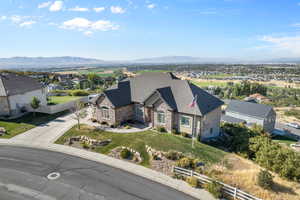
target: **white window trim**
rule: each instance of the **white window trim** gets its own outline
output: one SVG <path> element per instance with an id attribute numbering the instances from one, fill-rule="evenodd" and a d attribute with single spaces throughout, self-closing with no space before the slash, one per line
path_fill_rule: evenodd
<path id="1" fill-rule="evenodd" d="M 162 125 L 166 124 L 166 113 L 163 111 L 157 111 L 157 120 L 158 124 L 162 124 Z M 159 115 L 161 112 L 164 116 L 164 122 L 160 122 L 159 119 Z"/>
<path id="2" fill-rule="evenodd" d="M 101 117 L 104 119 L 109 120 L 110 118 L 109 107 L 105 106 L 103 106 L 99 109 L 101 109 Z M 108 118 L 103 115 L 103 109 L 108 109 L 106 110 L 108 113 Z"/>
<path id="3" fill-rule="evenodd" d="M 180 125 L 184 127 L 191 128 L 191 127 L 192 121 L 191 123 L 192 119 L 190 116 L 182 115 L 180 115 Z M 181 119 L 182 117 L 190 119 L 189 120 L 189 125 L 182 124 L 182 120 Z"/>

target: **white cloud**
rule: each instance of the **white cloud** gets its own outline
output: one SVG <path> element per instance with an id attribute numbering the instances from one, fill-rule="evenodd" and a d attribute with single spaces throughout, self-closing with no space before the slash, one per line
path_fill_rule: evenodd
<path id="1" fill-rule="evenodd" d="M 96 7 L 98 8 L 94 8 L 92 9 L 96 12 L 101 12 L 105 10 L 105 7 Z"/>
<path id="2" fill-rule="evenodd" d="M 6 20 L 7 18 L 7 16 L 2 16 L 1 15 L 0 20 Z"/>
<path id="3" fill-rule="evenodd" d="M 29 27 L 37 22 L 35 21 L 27 21 L 20 23 L 19 26 L 22 27 Z"/>
<path id="4" fill-rule="evenodd" d="M 13 15 L 15 16 L 11 16 L 10 19 L 13 23 L 19 23 L 26 18 L 25 16 Z"/>
<path id="5" fill-rule="evenodd" d="M 154 4 L 150 4 L 146 6 L 148 7 L 146 8 L 153 9 L 157 6 Z"/>
<path id="6" fill-rule="evenodd" d="M 46 2 L 44 2 L 38 5 L 38 8 L 45 8 L 50 6 L 52 2 L 50 1 Z"/>
<path id="7" fill-rule="evenodd" d="M 101 31 L 118 30 L 120 26 L 113 23 L 110 21 L 105 20 L 91 21 L 87 19 L 83 18 L 75 18 L 64 22 L 63 23 L 60 27 L 60 28 L 73 30 L 84 31 L 85 33 L 89 31 Z M 89 32 L 88 34 L 90 34 Z"/>
<path id="8" fill-rule="evenodd" d="M 91 31 L 85 31 L 84 34 L 85 35 L 89 37 L 93 35 L 93 32 Z"/>
<path id="9" fill-rule="evenodd" d="M 300 36 L 285 36 L 280 37 L 268 36 L 263 36 L 260 40 L 264 42 L 268 43 L 271 45 L 264 47 L 269 49 L 275 53 L 280 53 L 280 54 L 296 56 L 300 56 Z"/>
<path id="10" fill-rule="evenodd" d="M 110 9 L 113 14 L 121 14 L 125 13 L 125 9 L 121 8 L 123 7 L 115 6 L 111 6 Z"/>
<path id="11" fill-rule="evenodd" d="M 63 6 L 63 1 L 56 1 L 50 6 L 49 10 L 52 12 L 56 12 L 62 10 Z"/>
<path id="12" fill-rule="evenodd" d="M 84 12 L 86 12 L 90 10 L 87 8 L 85 8 L 77 6 L 73 8 L 68 9 L 71 11 Z"/>

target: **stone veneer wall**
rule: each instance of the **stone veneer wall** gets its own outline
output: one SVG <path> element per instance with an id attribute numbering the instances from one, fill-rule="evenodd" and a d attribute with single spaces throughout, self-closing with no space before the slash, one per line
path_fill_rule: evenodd
<path id="1" fill-rule="evenodd" d="M 96 118 L 99 123 L 103 122 L 107 122 L 110 126 L 111 125 L 115 124 L 116 121 L 115 116 L 115 109 L 114 109 L 112 104 L 111 103 L 108 99 L 107 97 L 101 97 L 97 102 L 96 113 L 95 111 Z M 109 108 L 109 119 L 106 119 L 102 117 L 101 112 L 101 107 L 103 107 L 104 106 L 108 108 Z"/>
<path id="2" fill-rule="evenodd" d="M 0 97 L 0 116 L 2 116 L 9 115 L 10 113 L 10 109 L 7 97 Z"/>
<path id="3" fill-rule="evenodd" d="M 118 108 L 116 108 L 115 113 L 115 117 L 116 123 L 117 123 L 121 124 L 119 123 L 125 122 L 129 120 L 134 118 L 134 105 L 133 104 L 125 106 Z"/>
<path id="4" fill-rule="evenodd" d="M 163 101 L 159 100 L 154 106 L 154 127 L 163 126 L 170 132 L 172 130 L 173 126 L 173 112 L 167 109 L 169 109 L 168 107 Z M 164 124 L 160 124 L 158 121 L 158 112 L 161 111 L 165 112 L 165 122 Z"/>

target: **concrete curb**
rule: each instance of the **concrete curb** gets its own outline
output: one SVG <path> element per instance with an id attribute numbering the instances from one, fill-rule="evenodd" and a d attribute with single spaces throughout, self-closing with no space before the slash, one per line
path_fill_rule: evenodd
<path id="1" fill-rule="evenodd" d="M 208 192 L 202 189 L 196 189 L 191 187 L 183 181 L 177 180 L 156 171 L 128 162 L 110 157 L 105 155 L 76 148 L 70 147 L 63 145 L 44 143 L 33 143 L 17 141 L 7 140 L 0 140 L 0 145 L 5 146 L 12 146 L 33 148 L 37 149 L 46 150 L 62 153 L 74 156 L 97 162 L 137 175 L 153 181 L 170 187 L 198 199 L 203 200 L 216 200 Z"/>

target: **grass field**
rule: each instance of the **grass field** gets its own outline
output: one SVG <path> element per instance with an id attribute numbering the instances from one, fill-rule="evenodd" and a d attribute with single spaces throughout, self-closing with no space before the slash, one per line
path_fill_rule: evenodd
<path id="1" fill-rule="evenodd" d="M 45 123 L 54 119 L 66 113 L 67 112 L 61 112 L 63 113 L 59 113 L 51 115 L 39 113 L 35 113 L 37 114 L 35 115 L 32 113 L 29 114 L 17 119 L 13 120 L 9 120 L 5 121 L 6 120 L 0 120 L 0 127 L 4 127 L 8 133 L 3 136 L 0 136 L 1 139 L 5 138 L 6 139 L 12 138 L 13 137 L 24 132 L 33 128 L 37 126 L 38 125 Z"/>
<path id="2" fill-rule="evenodd" d="M 205 81 L 193 81 L 191 82 L 199 87 L 204 87 L 213 86 L 224 87 L 228 84 L 226 82 L 216 81 L 212 81 L 209 80 Z"/>
<path id="3" fill-rule="evenodd" d="M 135 72 L 138 74 L 142 74 L 148 72 L 170 72 L 167 70 L 142 70 Z"/>
<path id="4" fill-rule="evenodd" d="M 297 140 L 289 138 L 289 137 L 278 135 L 277 135 L 273 137 L 272 140 L 279 143 L 283 143 L 288 145 L 293 144 L 297 142 Z"/>
<path id="5" fill-rule="evenodd" d="M 100 140 L 107 139 L 112 139 L 112 142 L 108 145 L 104 147 L 98 147 L 94 150 L 100 153 L 107 154 L 116 147 L 121 146 L 125 146 L 130 147 L 140 152 L 143 159 L 142 166 L 149 166 L 149 157 L 147 151 L 146 153 L 145 145 L 149 145 L 157 150 L 165 151 L 174 150 L 182 152 L 187 155 L 198 158 L 204 162 L 211 163 L 215 163 L 221 160 L 227 153 L 224 152 L 218 149 L 204 144 L 199 142 L 196 142 L 194 150 L 191 146 L 191 139 L 180 137 L 165 133 L 166 134 L 161 134 L 151 131 L 142 132 L 125 134 L 105 132 L 103 131 L 97 131 L 90 127 L 83 125 L 80 131 L 75 126 L 71 129 L 55 142 L 59 144 L 64 144 L 67 140 L 69 138 L 73 136 L 85 135 L 91 138 Z"/>
<path id="6" fill-rule="evenodd" d="M 82 97 L 70 96 L 51 96 L 49 101 L 49 104 L 53 104 L 51 105 L 66 103 L 80 98 Z"/>

